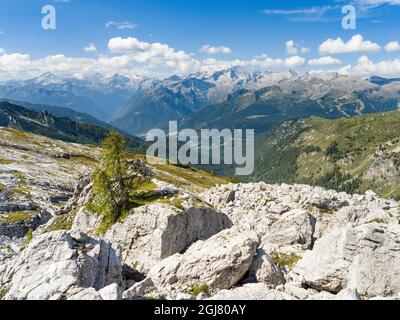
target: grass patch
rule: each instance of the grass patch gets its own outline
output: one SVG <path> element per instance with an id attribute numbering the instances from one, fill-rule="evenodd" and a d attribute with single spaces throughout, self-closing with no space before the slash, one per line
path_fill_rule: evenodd
<path id="1" fill-rule="evenodd" d="M 332 215 L 336 213 L 336 210 L 330 210 L 318 208 L 319 212 L 325 215 Z"/>
<path id="2" fill-rule="evenodd" d="M 71 230 L 74 218 L 75 215 L 69 214 L 65 214 L 67 215 L 63 215 L 55 217 L 52 224 L 49 226 L 48 231 L 49 232 L 51 232 L 63 230 L 67 231 Z"/>
<path id="3" fill-rule="evenodd" d="M 24 187 L 19 187 L 12 190 L 12 195 L 15 196 L 30 197 L 30 192 L 28 188 Z"/>
<path id="4" fill-rule="evenodd" d="M 170 201 L 170 203 L 171 205 L 178 209 L 182 211 L 185 211 L 185 208 L 182 203 L 181 199 L 177 198 L 175 198 Z"/>
<path id="5" fill-rule="evenodd" d="M 153 166 L 158 170 L 159 170 L 158 175 L 159 179 L 178 187 L 190 187 L 194 185 L 200 188 L 204 189 L 208 189 L 214 187 L 218 185 L 227 184 L 233 181 L 232 180 L 224 177 L 219 177 L 209 172 L 202 170 L 190 167 L 188 168 L 184 167 L 165 164 L 157 164 Z"/>
<path id="6" fill-rule="evenodd" d="M 206 295 L 211 296 L 210 294 L 210 290 L 208 285 L 203 284 L 201 285 L 191 285 L 189 292 L 188 290 L 188 294 L 189 294 L 196 297 L 200 294 L 203 293 L 208 294 Z"/>
<path id="7" fill-rule="evenodd" d="M 116 223 L 121 219 L 122 220 L 126 215 L 126 213 L 122 213 L 120 218 L 117 218 L 113 215 L 104 215 L 102 220 L 100 224 L 97 229 L 96 233 L 97 235 L 102 236 Z"/>
<path id="8" fill-rule="evenodd" d="M 7 293 L 5 289 L 0 289 L 0 300 L 3 300 L 6 294 Z"/>
<path id="9" fill-rule="evenodd" d="M 376 218 L 370 221 L 370 223 L 372 223 L 383 224 L 384 222 L 384 220 L 380 218 Z"/>
<path id="10" fill-rule="evenodd" d="M 2 222 L 8 223 L 12 224 L 11 223 L 23 222 L 27 221 L 31 219 L 33 213 L 31 212 L 16 212 L 14 213 L 13 213 L 1 215 L 1 218 Z"/>
<path id="11" fill-rule="evenodd" d="M 25 237 L 24 244 L 27 245 L 30 243 L 33 237 L 33 230 L 31 229 L 30 228 Z"/>
<path id="12" fill-rule="evenodd" d="M 278 267 L 284 268 L 286 267 L 290 269 L 294 267 L 301 258 L 301 257 L 298 256 L 294 254 L 286 254 L 275 252 L 274 251 L 271 255 L 271 259 L 272 258 Z"/>
<path id="13" fill-rule="evenodd" d="M 0 159 L 0 165 L 8 165 L 13 163 L 15 162 L 7 159 L 1 158 Z"/>

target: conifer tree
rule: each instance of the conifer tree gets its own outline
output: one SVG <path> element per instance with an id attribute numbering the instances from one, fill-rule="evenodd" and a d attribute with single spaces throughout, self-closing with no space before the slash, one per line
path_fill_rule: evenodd
<path id="1" fill-rule="evenodd" d="M 93 185 L 94 199 L 92 208 L 98 213 L 115 222 L 125 211 L 129 210 L 130 200 L 130 192 L 142 184 L 145 178 L 136 172 L 129 163 L 125 150 L 126 141 L 123 135 L 113 130 L 102 143 L 103 150 L 99 167 L 95 171 L 93 177 Z"/>

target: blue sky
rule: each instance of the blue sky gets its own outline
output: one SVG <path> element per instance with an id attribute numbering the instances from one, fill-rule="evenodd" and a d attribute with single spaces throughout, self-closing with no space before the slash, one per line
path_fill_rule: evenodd
<path id="1" fill-rule="evenodd" d="M 375 73 L 387 76 L 400 76 L 400 49 L 396 45 L 400 40 L 400 0 L 342 0 L 320 1 L 244 0 L 133 0 L 129 1 L 123 0 L 2 0 L 0 6 L 0 79 L 28 77 L 44 71 L 74 75 L 94 72 L 110 73 L 117 72 L 129 75 L 142 73 L 161 77 L 169 74 L 219 69 L 230 65 L 239 64 L 249 68 L 279 70 L 291 68 L 302 71 L 340 69 L 344 72 Z M 357 9 L 357 30 L 345 30 L 341 27 L 342 5 L 353 4 Z M 43 30 L 41 26 L 41 8 L 48 3 L 56 7 L 57 30 Z M 336 40 L 339 36 L 343 43 L 332 42 L 325 45 L 326 53 L 318 49 L 328 39 Z M 114 46 L 110 49 L 110 39 L 114 39 Z M 390 50 L 384 47 L 391 42 Z M 354 42 L 347 43 L 355 35 Z M 288 49 L 287 42 L 291 40 L 291 44 Z M 154 44 L 165 45 L 161 48 Z M 84 68 L 78 68 L 81 63 Z"/>

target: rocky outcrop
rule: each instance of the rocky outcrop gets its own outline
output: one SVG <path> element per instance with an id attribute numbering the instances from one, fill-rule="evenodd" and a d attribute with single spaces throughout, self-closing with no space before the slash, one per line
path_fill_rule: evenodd
<path id="1" fill-rule="evenodd" d="M 40 213 L 35 215 L 27 221 L 21 221 L 13 223 L 0 223 L 0 236 L 4 236 L 10 238 L 23 238 L 29 230 L 36 230 L 40 226 L 48 222 L 52 217 L 50 213 L 44 210 Z"/>
<path id="2" fill-rule="evenodd" d="M 252 281 L 257 282 L 264 283 L 270 287 L 274 288 L 277 286 L 285 283 L 284 275 L 280 268 L 276 265 L 273 259 L 266 253 L 264 249 L 257 249 L 257 253 L 254 261 L 249 270 L 249 277 L 246 281 Z"/>
<path id="3" fill-rule="evenodd" d="M 400 292 L 400 224 L 382 224 L 372 223 L 355 227 L 350 226 L 334 229 L 316 242 L 314 249 L 306 254 L 293 270 L 293 274 L 300 277 L 303 284 L 316 289 L 337 293 L 345 288 L 357 290 L 360 295 L 365 297 L 386 296 L 397 296 Z"/>
<path id="4" fill-rule="evenodd" d="M 224 214 L 207 207 L 199 208 L 192 207 L 187 209 L 177 208 L 167 204 L 161 204 L 157 203 L 135 209 L 127 216 L 123 222 L 115 224 L 106 234 L 104 238 L 112 243 L 120 245 L 123 251 L 123 262 L 128 265 L 133 267 L 146 274 L 151 268 L 164 259 L 177 253 L 184 251 L 195 242 L 199 240 L 205 240 L 223 230 L 232 226 L 230 219 Z"/>
<path id="5" fill-rule="evenodd" d="M 198 196 L 164 185 L 163 190 L 172 190 L 164 194 L 163 200 L 136 208 L 108 230 L 100 239 L 95 236 L 102 218 L 87 211 L 85 205 L 91 201 L 91 182 L 82 180 L 81 186 L 76 189 L 74 198 L 64 207 L 68 212 L 58 211 L 60 215 L 75 213 L 71 231 L 49 232 L 44 229 L 35 232 L 32 242 L 22 251 L 22 243 L 7 248 L 11 240 L 0 238 L 0 288 L 6 288 L 6 299 L 33 299 L 112 300 L 119 299 L 138 300 L 153 297 L 163 299 L 190 299 L 327 300 L 398 299 L 400 292 L 400 240 L 399 207 L 396 201 L 382 199 L 369 190 L 365 195 L 351 195 L 300 185 L 233 184 L 212 189 Z"/>
<path id="6" fill-rule="evenodd" d="M 286 246 L 298 244 L 302 246 L 305 249 L 310 249 L 313 244 L 313 237 L 315 229 L 316 219 L 311 214 L 304 210 L 300 209 L 296 209 L 285 213 L 280 218 L 280 219 L 271 225 L 265 238 L 266 244 L 273 246 Z"/>
<path id="7" fill-rule="evenodd" d="M 83 234 L 72 234 L 62 231 L 37 236 L 14 260 L 8 262 L 8 267 L 2 278 L 3 287 L 7 288 L 6 299 L 17 300 L 53 300 L 68 297 L 70 290 L 78 288 L 100 290 L 111 284 L 119 284 L 121 280 L 120 248 L 102 240 L 91 238 Z"/>
<path id="8" fill-rule="evenodd" d="M 247 284 L 241 287 L 236 288 L 232 290 L 223 290 L 213 296 L 211 300 L 297 300 L 291 296 L 282 292 L 272 289 L 265 284 L 261 283 L 254 284 Z"/>
<path id="9" fill-rule="evenodd" d="M 256 233 L 252 232 L 240 232 L 235 228 L 231 228 L 223 231 L 205 241 L 200 241 L 191 246 L 183 255 L 178 254 L 163 261 L 150 271 L 149 276 L 158 287 L 162 287 L 173 284 L 182 286 L 199 285 L 206 285 L 212 290 L 229 289 L 238 283 L 249 269 L 256 251 L 259 241 Z"/>

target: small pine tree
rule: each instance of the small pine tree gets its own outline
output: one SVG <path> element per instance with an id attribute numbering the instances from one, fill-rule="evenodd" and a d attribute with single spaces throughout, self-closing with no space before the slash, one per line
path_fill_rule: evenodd
<path id="1" fill-rule="evenodd" d="M 130 203 L 130 192 L 145 182 L 146 178 L 143 175 L 137 174 L 129 163 L 125 151 L 126 139 L 119 133 L 113 130 L 102 143 L 103 150 L 99 167 L 95 171 L 93 177 L 93 184 L 94 200 L 91 208 L 96 212 L 104 215 L 104 219 L 111 223 L 116 222 L 121 215 L 129 209 Z"/>

